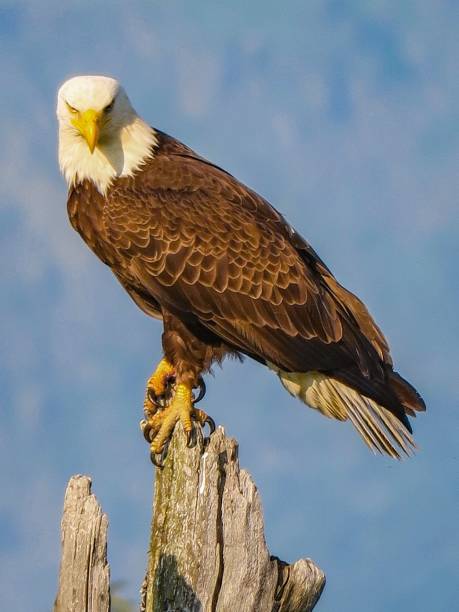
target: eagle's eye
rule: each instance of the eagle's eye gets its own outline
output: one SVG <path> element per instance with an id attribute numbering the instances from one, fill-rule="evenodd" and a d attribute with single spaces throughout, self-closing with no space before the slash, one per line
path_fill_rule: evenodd
<path id="1" fill-rule="evenodd" d="M 109 113 L 113 108 L 115 100 L 113 99 L 105 108 L 104 106 L 103 112 L 105 113 Z"/>
<path id="2" fill-rule="evenodd" d="M 70 113 L 75 114 L 79 111 L 78 110 L 70 105 L 67 101 L 66 104 L 66 105 Z"/>

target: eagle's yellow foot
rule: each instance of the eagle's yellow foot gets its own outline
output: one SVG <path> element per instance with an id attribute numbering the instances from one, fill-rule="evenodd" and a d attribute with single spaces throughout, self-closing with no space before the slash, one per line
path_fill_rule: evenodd
<path id="1" fill-rule="evenodd" d="M 144 436 L 150 444 L 151 456 L 152 462 L 159 467 L 162 467 L 163 451 L 167 442 L 170 440 L 176 423 L 181 420 L 187 439 L 187 445 L 191 447 L 193 440 L 193 428 L 192 421 L 195 420 L 203 426 L 207 423 L 212 434 L 215 429 L 215 425 L 213 420 L 203 411 L 192 406 L 196 400 L 193 397 L 191 386 L 183 383 L 178 383 L 175 388 L 173 397 L 169 405 L 163 407 L 155 406 L 154 411 L 145 409 L 145 418 L 140 424 Z"/>
<path id="2" fill-rule="evenodd" d="M 165 406 L 172 395 L 173 388 L 175 381 L 175 367 L 164 357 L 159 363 L 156 369 L 147 382 L 144 404 L 144 412 L 155 412 L 158 406 Z M 196 403 L 203 399 L 206 392 L 206 387 L 203 378 L 199 377 L 198 382 L 199 392 L 197 397 L 193 399 L 193 403 Z"/>
<path id="3" fill-rule="evenodd" d="M 164 357 L 159 363 L 154 372 L 147 381 L 146 393 L 144 403 L 144 410 L 150 412 L 154 410 L 160 405 L 166 401 L 171 388 L 175 375 L 175 367 Z"/>

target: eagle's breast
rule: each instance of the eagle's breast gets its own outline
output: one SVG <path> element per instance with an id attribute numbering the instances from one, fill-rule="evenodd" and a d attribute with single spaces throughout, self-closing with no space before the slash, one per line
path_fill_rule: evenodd
<path id="1" fill-rule="evenodd" d="M 67 204 L 69 217 L 72 227 L 78 232 L 89 247 L 103 262 L 112 267 L 118 263 L 118 259 L 116 251 L 110 243 L 104 218 L 106 214 L 107 200 L 97 189 L 95 185 L 89 180 L 76 183 L 70 190 Z"/>

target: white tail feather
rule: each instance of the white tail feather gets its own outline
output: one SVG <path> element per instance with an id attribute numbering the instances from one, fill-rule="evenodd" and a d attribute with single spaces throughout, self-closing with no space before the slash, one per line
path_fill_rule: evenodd
<path id="1" fill-rule="evenodd" d="M 285 388 L 292 394 L 311 407 L 318 410 L 327 417 L 342 420 L 349 419 L 367 445 L 373 450 L 400 459 L 400 451 L 407 455 L 412 455 L 416 446 L 413 439 L 409 432 L 396 416 L 386 408 L 336 379 L 319 372 L 295 373 L 285 372 L 277 368 L 272 364 L 268 366 L 276 372 Z"/>

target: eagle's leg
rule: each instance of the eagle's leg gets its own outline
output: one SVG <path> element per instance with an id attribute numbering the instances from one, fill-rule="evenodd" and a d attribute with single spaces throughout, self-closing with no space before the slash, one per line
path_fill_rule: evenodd
<path id="1" fill-rule="evenodd" d="M 219 347 L 219 341 L 215 342 L 213 338 L 194 321 L 184 321 L 163 308 L 162 312 L 164 327 L 162 342 L 165 356 L 147 384 L 147 393 L 144 405 L 145 419 L 140 423 L 144 437 L 150 444 L 152 461 L 158 466 L 157 455 L 164 454 L 176 423 L 181 422 L 187 437 L 189 447 L 195 439 L 193 435 L 193 420 L 203 426 L 208 423 L 211 433 L 215 428 L 214 422 L 201 410 L 194 407 L 205 395 L 205 387 L 202 374 L 209 371 L 213 359 L 221 360 L 227 351 Z"/>

